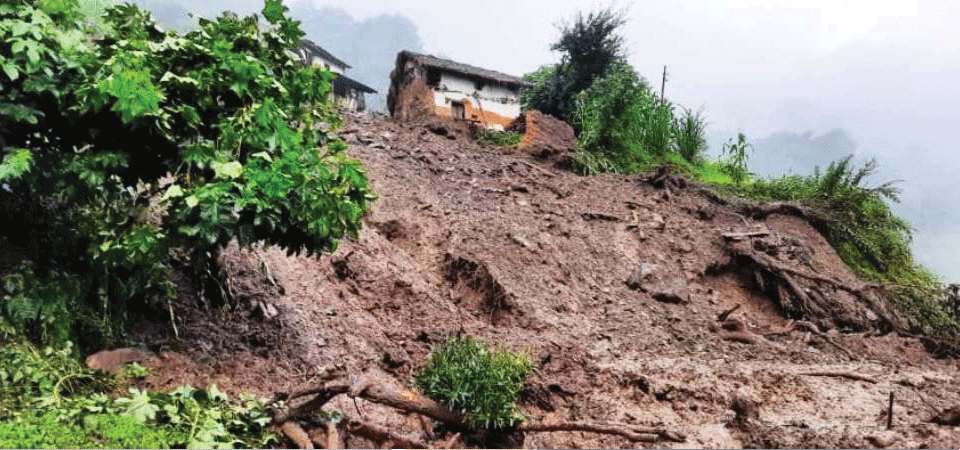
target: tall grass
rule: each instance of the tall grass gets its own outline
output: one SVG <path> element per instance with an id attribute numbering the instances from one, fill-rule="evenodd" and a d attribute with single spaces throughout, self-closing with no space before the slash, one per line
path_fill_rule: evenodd
<path id="1" fill-rule="evenodd" d="M 683 108 L 683 113 L 678 117 L 674 121 L 676 148 L 677 152 L 687 161 L 695 163 L 703 160 L 707 144 L 705 136 L 706 124 L 702 109 L 695 112 L 688 108 Z"/>

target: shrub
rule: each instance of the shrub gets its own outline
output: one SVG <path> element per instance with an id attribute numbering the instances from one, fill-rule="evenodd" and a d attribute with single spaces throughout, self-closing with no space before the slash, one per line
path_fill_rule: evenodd
<path id="1" fill-rule="evenodd" d="M 674 119 L 674 124 L 676 144 L 676 150 L 685 160 L 691 163 L 701 163 L 708 148 L 705 134 L 706 132 L 706 122 L 703 116 L 702 110 L 695 112 L 685 107 L 681 116 Z"/>
<path id="2" fill-rule="evenodd" d="M 523 136 L 520 132 L 508 131 L 480 130 L 474 137 L 477 142 L 482 145 L 493 145 L 510 148 L 516 148 L 521 142 Z"/>
<path id="3" fill-rule="evenodd" d="M 341 121 L 329 99 L 331 73 L 298 65 L 290 51 L 303 35 L 298 23 L 284 16 L 286 9 L 279 0 L 266 0 L 260 19 L 225 13 L 215 20 L 200 19 L 198 30 L 182 35 L 161 30 L 149 15 L 130 3 L 109 7 L 99 21 L 101 28 L 88 29 L 75 0 L 50 1 L 28 0 L 0 6 L 0 43 L 0 85 L 0 213 L 10 220 L 2 231 L 8 242 L 25 244 L 15 252 L 24 262 L 21 281 L 7 283 L 1 324 L 59 344 L 70 334 L 88 349 L 116 338 L 130 307 L 161 304 L 176 294 L 169 280 L 172 252 L 180 253 L 195 273 L 214 277 L 217 251 L 234 238 L 243 246 L 265 241 L 295 253 L 332 251 L 344 235 L 357 235 L 371 195 L 360 163 L 347 157 L 344 144 L 330 131 Z M 53 297 L 33 287 L 62 284 Z"/>
<path id="4" fill-rule="evenodd" d="M 464 415 L 471 425 L 488 428 L 501 428 L 509 426 L 524 418 L 515 403 L 532 365 L 527 355 L 500 349 L 491 349 L 484 343 L 468 336 L 452 338 L 433 351 L 427 364 L 417 371 L 414 377 L 415 384 L 425 395 Z"/>
<path id="5" fill-rule="evenodd" d="M 747 169 L 747 163 L 749 150 L 753 148 L 747 141 L 746 137 L 743 132 L 739 133 L 735 141 L 731 139 L 723 145 L 722 154 L 726 156 L 721 162 L 721 169 L 730 176 L 735 185 L 739 186 L 747 180 L 750 174 Z"/>
<path id="6" fill-rule="evenodd" d="M 109 394 L 116 390 L 119 381 L 115 378 L 80 366 L 68 345 L 59 350 L 47 349 L 40 351 L 31 345 L 15 342 L 5 342 L 0 349 L 0 448 L 222 448 L 229 447 L 260 448 L 276 440 L 270 428 L 270 419 L 264 403 L 251 397 L 240 402 L 232 402 L 214 387 L 204 390 L 182 387 L 168 393 L 158 393 L 131 389 L 128 394 L 112 398 Z"/>

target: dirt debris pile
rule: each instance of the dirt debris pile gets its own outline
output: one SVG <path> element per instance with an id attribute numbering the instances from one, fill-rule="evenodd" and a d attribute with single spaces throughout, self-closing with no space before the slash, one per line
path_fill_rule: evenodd
<path id="1" fill-rule="evenodd" d="M 206 312 L 191 312 L 189 299 L 176 304 L 185 350 L 212 379 L 230 380 L 227 390 L 250 390 L 267 396 L 318 380 L 322 367 L 337 366 L 354 375 L 375 370 L 396 383 L 406 383 L 434 346 L 455 333 L 471 334 L 492 343 L 529 352 L 537 366 L 523 394 L 522 408 L 533 421 L 617 423 L 677 431 L 684 441 L 637 442 L 623 436 L 583 431 L 527 432 L 522 445 L 530 447 L 609 447 L 876 446 L 878 442 L 914 447 L 960 442 L 960 432 L 930 422 L 931 416 L 960 403 L 956 363 L 932 359 L 918 340 L 884 333 L 905 326 L 873 287 L 856 279 L 806 217 L 783 209 L 760 212 L 715 197 L 694 184 L 665 177 L 657 184 L 643 178 L 608 175 L 582 177 L 510 151 L 478 146 L 455 124 L 411 124 L 351 115 L 341 133 L 365 166 L 378 197 L 358 240 L 344 242 L 336 253 L 313 258 L 289 257 L 277 249 L 228 250 L 228 277 L 258 280 L 231 284 L 232 293 L 259 307 L 210 323 Z M 435 433 L 434 420 L 365 400 L 361 405 L 363 422 L 426 445 L 444 445 L 454 433 Z M 367 447 L 384 444 L 350 431 L 348 418 L 337 432 L 344 446 Z M 323 403 L 357 420 L 353 399 L 342 395 Z M 884 436 L 889 392 L 896 392 L 894 434 Z M 876 382 L 811 373 L 857 373 Z M 456 445 L 484 445 L 461 437 Z"/>

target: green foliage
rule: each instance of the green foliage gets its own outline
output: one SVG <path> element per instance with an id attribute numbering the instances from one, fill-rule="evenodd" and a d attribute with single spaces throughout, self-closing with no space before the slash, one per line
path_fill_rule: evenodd
<path id="1" fill-rule="evenodd" d="M 232 402 L 214 387 L 205 390 L 183 387 L 168 393 L 147 392 L 131 388 L 127 395 L 113 398 L 106 394 L 115 389 L 117 380 L 81 367 L 73 355 L 69 345 L 60 350 L 47 349 L 41 352 L 29 345 L 8 342 L 0 351 L 0 448 L 260 448 L 276 440 L 269 427 L 270 419 L 263 402 L 254 399 Z"/>
<path id="2" fill-rule="evenodd" d="M 57 316 L 90 347 L 115 337 L 130 306 L 158 304 L 176 294 L 168 280 L 171 250 L 182 249 L 196 273 L 206 273 L 218 250 L 235 238 L 244 246 L 259 242 L 275 244 L 293 253 L 333 251 L 343 236 L 356 236 L 372 195 L 359 162 L 346 156 L 346 145 L 330 132 L 341 121 L 329 99 L 331 73 L 298 64 L 289 49 L 296 46 L 303 35 L 298 23 L 285 17 L 286 8 L 279 0 L 267 0 L 262 14 L 267 23 L 226 13 L 215 20 L 200 19 L 200 29 L 181 35 L 159 29 L 149 14 L 129 3 L 103 9 L 80 4 L 75 0 L 29 0 L 0 6 L 0 137 L 0 179 L 9 186 L 0 192 L 0 214 L 12 219 L 3 232 L 9 242 L 25 242 L 22 252 L 38 282 L 31 287 L 73 279 L 54 300 L 26 287 L 15 294 L 40 304 L 58 304 L 75 314 Z M 43 328 L 22 314 L 0 321 L 23 330 Z M 72 317 L 99 317 L 98 327 L 77 326 Z M 4 311 L 37 312 L 4 304 Z M 100 18 L 82 16 L 102 10 Z"/>
<path id="3" fill-rule="evenodd" d="M 515 403 L 522 388 L 527 375 L 533 367 L 527 355 L 508 351 L 504 349 L 490 349 L 486 344 L 471 337 L 453 337 L 433 351 L 427 364 L 416 372 L 414 379 L 416 386 L 426 395 L 463 414 L 472 425 L 487 428 L 501 428 L 509 426 L 524 418 Z"/>
<path id="4" fill-rule="evenodd" d="M 823 232 L 842 260 L 859 275 L 869 280 L 889 284 L 890 297 L 900 309 L 917 320 L 922 332 L 936 334 L 960 334 L 960 318 L 951 313 L 945 302 L 940 281 L 928 271 L 914 262 L 910 247 L 911 229 L 907 222 L 893 213 L 889 204 L 899 199 L 899 190 L 893 181 L 870 187 L 864 183 L 877 170 L 876 160 L 871 160 L 858 168 L 852 161 L 852 154 L 831 163 L 822 173 L 817 167 L 812 175 L 804 176 L 793 175 L 738 183 L 734 180 L 735 192 L 760 201 L 789 201 L 812 207 L 822 212 L 829 220 Z M 723 162 L 725 170 L 730 162 Z"/>
<path id="5" fill-rule="evenodd" d="M 33 155 L 28 149 L 18 149 L 5 155 L 0 163 L 0 181 L 19 178 L 30 170 L 33 160 Z"/>
<path id="6" fill-rule="evenodd" d="M 675 154 L 681 155 L 688 162 L 702 163 L 702 155 L 706 148 L 705 122 L 701 114 L 685 110 L 681 116 L 676 117 L 674 105 L 661 99 L 639 75 L 628 64 L 619 64 L 577 96 L 577 108 L 574 122 L 580 130 L 579 141 L 585 152 L 576 157 L 577 165 L 585 172 L 613 170 L 622 173 L 637 173 L 648 169 Z M 597 166 L 597 161 L 605 161 Z"/>
<path id="7" fill-rule="evenodd" d="M 530 109 L 537 109 L 565 120 L 570 120 L 575 110 L 577 94 L 590 86 L 596 79 L 604 76 L 616 65 L 624 60 L 623 38 L 615 32 L 626 23 L 625 12 L 607 8 L 585 14 L 579 13 L 571 22 L 560 25 L 561 37 L 550 48 L 563 54 L 561 62 L 554 66 L 544 66 L 532 73 L 525 76 L 526 81 L 531 82 L 534 86 L 523 98 L 523 107 Z"/>
<path id="8" fill-rule="evenodd" d="M 735 140 L 731 139 L 723 145 L 722 153 L 725 157 L 721 162 L 721 169 L 730 176 L 736 186 L 740 186 L 743 182 L 747 180 L 750 174 L 747 169 L 748 154 L 752 146 L 747 141 L 745 134 L 740 132 Z"/>
<path id="9" fill-rule="evenodd" d="M 510 131 L 480 130 L 474 137 L 477 143 L 484 145 L 492 145 L 510 148 L 516 148 L 520 143 L 523 137 L 521 133 Z"/>
<path id="10" fill-rule="evenodd" d="M 687 108 L 683 108 L 683 114 L 674 119 L 674 128 L 676 143 L 676 150 L 686 161 L 694 163 L 699 163 L 703 161 L 705 153 L 707 149 L 706 132 L 706 121 L 701 110 L 695 112 Z"/>

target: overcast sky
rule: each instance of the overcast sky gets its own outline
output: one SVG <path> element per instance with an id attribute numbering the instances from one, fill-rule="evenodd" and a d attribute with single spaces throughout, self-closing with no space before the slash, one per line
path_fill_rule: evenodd
<path id="1" fill-rule="evenodd" d="M 669 68 L 665 94 L 676 103 L 696 109 L 702 107 L 710 123 L 710 141 L 715 152 L 722 141 L 742 130 L 755 145 L 760 174 L 777 165 L 776 152 L 792 152 L 783 158 L 784 170 L 809 174 L 813 164 L 824 164 L 852 152 L 861 160 L 877 157 L 881 173 L 871 181 L 876 184 L 893 179 L 903 179 L 903 202 L 894 208 L 914 224 L 916 259 L 951 281 L 960 281 L 960 185 L 954 176 L 960 174 L 960 151 L 957 147 L 960 111 L 960 1 L 827 0 L 686 0 L 682 2 L 608 2 L 565 0 L 489 0 L 469 2 L 337 0 L 299 0 L 316 6 L 341 8 L 360 23 L 386 14 L 403 16 L 415 24 L 425 52 L 520 76 L 559 58 L 548 47 L 559 36 L 555 24 L 577 13 L 610 5 L 628 10 L 628 23 L 623 30 L 629 52 L 629 61 L 657 87 L 664 64 Z M 261 2 L 216 0 L 206 5 L 228 3 L 247 13 L 259 9 Z M 313 37 L 323 46 L 322 32 L 313 29 Z"/>

